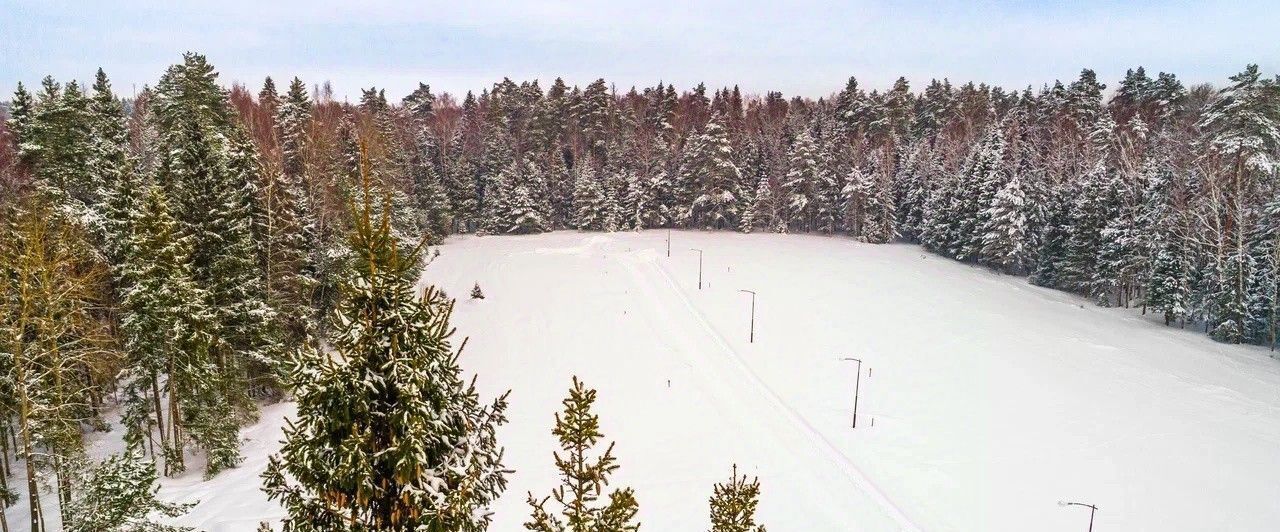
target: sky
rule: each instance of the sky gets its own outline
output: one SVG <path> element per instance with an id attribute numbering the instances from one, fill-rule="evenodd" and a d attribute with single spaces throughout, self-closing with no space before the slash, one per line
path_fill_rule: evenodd
<path id="1" fill-rule="evenodd" d="M 1268 76 L 1280 69 L 1280 8 L 1260 0 L 1183 2 L 1131 1 L 866 1 L 750 0 L 697 2 L 660 0 L 579 2 L 510 0 L 506 2 L 223 0 L 213 2 L 117 0 L 108 1 L 0 0 L 0 94 L 9 94 L 20 80 L 30 86 L 44 77 L 90 80 L 98 67 L 104 68 L 122 95 L 152 83 L 186 51 L 203 52 L 218 69 L 223 83 L 242 82 L 256 90 L 267 74 L 279 80 L 297 76 L 310 86 L 330 81 L 338 98 L 357 99 L 361 87 L 379 86 L 397 100 L 423 81 L 439 92 L 479 91 L 508 76 L 514 80 L 539 79 L 545 89 L 556 76 L 582 86 L 601 76 L 622 91 L 668 81 L 682 90 L 704 81 L 710 88 L 737 85 L 748 95 L 774 90 L 814 98 L 837 92 L 852 75 L 866 88 L 886 88 L 903 75 L 919 90 L 932 78 L 986 82 L 1012 89 L 1074 79 L 1082 68 L 1093 68 L 1110 87 L 1131 67 L 1173 72 L 1187 83 L 1222 83 L 1248 63 L 1258 63 Z"/>

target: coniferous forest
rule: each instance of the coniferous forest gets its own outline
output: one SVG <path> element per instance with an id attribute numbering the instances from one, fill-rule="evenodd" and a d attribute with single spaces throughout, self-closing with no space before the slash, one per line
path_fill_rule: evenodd
<path id="1" fill-rule="evenodd" d="M 204 56 L 190 52 L 135 94 L 121 94 L 101 69 L 89 82 L 50 79 L 16 87 L 0 114 L 0 503 L 28 502 L 30 529 L 169 530 L 153 520 L 185 509 L 154 498 L 156 478 L 198 469 L 210 478 L 242 461 L 238 430 L 254 422 L 260 405 L 291 397 L 299 409 L 263 479 L 266 492 L 288 510 L 293 530 L 484 530 L 491 519 L 483 510 L 507 485 L 496 428 L 506 421 L 507 397 L 482 398 L 457 364 L 464 341 L 451 335 L 452 296 L 414 286 L 449 234 L 529 234 L 556 230 L 621 231 L 661 228 L 838 235 L 870 244 L 913 243 L 942 256 L 1085 297 L 1099 305 L 1139 308 L 1171 327 L 1195 328 L 1221 342 L 1276 346 L 1280 282 L 1280 83 L 1251 64 L 1219 85 L 1184 85 L 1174 74 L 1132 69 L 1120 80 L 1099 80 L 1093 71 L 1033 88 L 938 80 L 914 88 L 902 77 L 888 90 L 866 90 L 854 79 L 826 98 L 743 93 L 736 87 L 616 87 L 601 78 L 580 88 L 559 80 L 505 80 L 468 94 L 434 93 L 425 83 L 406 96 L 365 88 L 357 102 L 339 101 L 328 84 L 268 78 L 258 87 L 224 83 Z M 636 499 L 629 487 L 604 493 L 602 480 L 618 467 L 611 448 L 587 457 L 603 434 L 590 408 L 596 393 L 575 378 L 555 432 L 565 451 L 555 457 L 567 485 L 529 498 L 531 530 L 635 530 Z M 758 530 L 752 515 L 760 485 L 735 471 L 711 501 L 715 530 Z M 85 433 L 108 429 L 104 411 L 118 406 L 127 452 L 96 465 L 85 457 Z"/>

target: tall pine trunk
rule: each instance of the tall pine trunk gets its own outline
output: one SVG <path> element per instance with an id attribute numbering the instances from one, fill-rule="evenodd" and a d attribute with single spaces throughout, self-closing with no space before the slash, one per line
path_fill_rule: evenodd
<path id="1" fill-rule="evenodd" d="M 37 481 L 37 474 L 34 462 L 35 453 L 31 439 L 30 400 L 25 391 L 25 387 L 19 384 L 19 425 L 21 433 L 22 457 L 25 467 L 27 478 L 28 499 L 30 507 L 30 531 L 37 532 L 44 530 Z M 19 370 L 20 362 L 15 365 L 15 382 L 25 382 L 25 371 Z"/>

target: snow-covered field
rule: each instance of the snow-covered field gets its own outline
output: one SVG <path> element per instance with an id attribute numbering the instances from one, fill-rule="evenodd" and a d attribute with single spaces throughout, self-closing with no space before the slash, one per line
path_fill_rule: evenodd
<path id="1" fill-rule="evenodd" d="M 531 237 L 451 237 L 423 278 L 460 298 L 454 313 L 459 337 L 471 336 L 462 360 L 488 398 L 511 388 L 510 423 L 499 432 L 512 474 L 508 492 L 496 506 L 495 531 L 517 531 L 527 516 L 526 491 L 542 496 L 555 486 L 553 417 L 575 374 L 600 391 L 596 411 L 620 461 L 617 484 L 636 487 L 644 531 L 705 531 L 712 484 L 727 479 L 732 464 L 762 480 L 759 520 L 775 531 L 910 530 L 1082 531 L 1088 524 L 1088 509 L 1058 506 L 1065 499 L 1099 505 L 1095 531 L 1280 530 L 1280 363 L 1262 349 L 1216 344 L 1201 334 L 1168 328 L 1131 310 L 1098 308 L 1082 299 L 924 253 L 914 245 L 864 245 L 846 239 L 798 235 L 674 232 L 668 259 L 665 231 L 606 234 L 559 232 Z M 281 515 L 258 489 L 260 473 L 291 405 L 269 406 L 259 424 L 245 430 L 247 463 L 206 483 L 197 472 L 164 482 L 162 498 L 203 502 L 178 522 L 213 531 L 252 530 L 256 521 Z M 863 359 L 858 429 L 850 428 L 856 365 L 843 357 Z M 755 343 L 748 343 L 749 296 L 738 289 L 757 291 Z M 703 288 L 697 289 L 698 254 L 689 248 L 704 249 Z M 478 301 L 464 299 L 477 281 L 487 297 Z M 9 522 L 21 525 L 19 508 L 12 508 Z"/>
<path id="2" fill-rule="evenodd" d="M 462 298 L 477 280 L 488 298 L 459 301 L 454 317 L 460 334 L 472 336 L 463 358 L 489 396 L 510 387 L 512 422 L 501 432 L 514 473 L 508 494 L 497 507 L 496 531 L 518 530 L 526 515 L 525 491 L 543 494 L 554 486 L 552 418 L 575 373 L 599 390 L 603 431 L 617 442 L 621 481 L 636 487 L 645 529 L 665 531 L 704 531 L 708 526 L 706 499 L 735 462 L 762 481 L 761 519 L 771 530 L 922 530 L 1079 531 L 1087 527 L 1088 509 L 1058 506 L 1059 499 L 1099 505 L 1095 530 L 1279 530 L 1280 518 L 1280 363 L 1261 349 L 1216 344 L 1199 333 L 1170 329 L 1131 310 L 1099 308 L 1082 299 L 924 253 L 913 245 L 864 245 L 841 238 L 794 235 L 676 232 L 666 257 L 666 231 L 601 235 L 564 232 L 529 237 L 452 238 L 425 278 Z M 840 357 L 864 359 L 858 429 L 849 428 L 856 366 Z M 756 343 L 748 343 L 750 297 L 738 289 L 757 291 Z M 689 248 L 704 249 L 703 290 L 697 290 L 698 254 Z"/>

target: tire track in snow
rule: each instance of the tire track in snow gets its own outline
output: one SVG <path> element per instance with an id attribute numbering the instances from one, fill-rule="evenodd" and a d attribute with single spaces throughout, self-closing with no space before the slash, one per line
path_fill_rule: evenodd
<path id="1" fill-rule="evenodd" d="M 630 253 L 619 262 L 632 269 L 636 262 L 647 262 L 666 282 L 701 329 L 727 354 L 738 370 L 744 374 L 752 388 L 783 414 L 793 427 L 816 445 L 818 449 L 826 454 L 857 487 L 871 498 L 901 530 L 915 532 L 922 530 L 863 473 L 852 460 L 793 408 L 783 400 L 781 396 L 752 370 L 741 356 L 715 328 L 696 307 L 667 270 L 658 263 L 654 256 L 640 257 Z"/>

